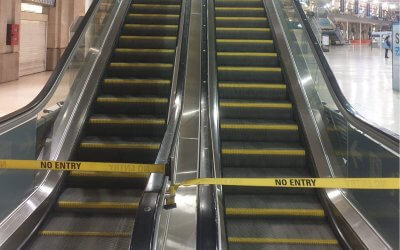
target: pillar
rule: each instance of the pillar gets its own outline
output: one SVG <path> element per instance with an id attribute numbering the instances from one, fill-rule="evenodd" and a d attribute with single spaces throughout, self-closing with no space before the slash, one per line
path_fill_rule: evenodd
<path id="1" fill-rule="evenodd" d="M 19 67 L 19 46 L 10 46 L 6 45 L 7 32 L 7 24 L 20 24 L 20 14 L 21 4 L 20 0 L 0 0 L 0 83 L 14 80 L 18 79 Z"/>

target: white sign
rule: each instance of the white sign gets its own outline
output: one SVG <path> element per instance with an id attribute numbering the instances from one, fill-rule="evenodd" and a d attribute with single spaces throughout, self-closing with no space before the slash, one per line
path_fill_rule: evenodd
<path id="1" fill-rule="evenodd" d="M 392 86 L 393 90 L 400 91 L 400 22 L 396 22 L 398 23 L 393 23 L 392 36 L 393 59 L 392 62 L 392 82 L 393 80 Z"/>

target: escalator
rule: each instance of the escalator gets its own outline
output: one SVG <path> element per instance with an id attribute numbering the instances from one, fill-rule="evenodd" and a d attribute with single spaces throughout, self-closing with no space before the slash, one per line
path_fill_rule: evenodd
<path id="1" fill-rule="evenodd" d="M 221 174 L 223 178 L 300 177 L 313 177 L 311 162 L 302 133 L 302 129 L 298 120 L 295 104 L 291 102 L 279 57 L 276 51 L 272 34 L 262 0 L 215 0 L 215 16 L 216 56 L 220 121 L 221 165 Z M 341 247 L 332 229 L 316 192 L 308 189 L 273 189 L 242 187 L 224 187 L 224 221 L 227 240 L 229 249 L 340 249 Z"/>
<path id="2" fill-rule="evenodd" d="M 128 12 L 114 51 L 105 70 L 79 142 L 76 146 L 76 151 L 72 160 L 100 162 L 121 162 L 154 164 L 165 132 L 168 115 L 169 103 L 181 9 L 181 2 L 177 0 L 135 0 Z M 130 244 L 135 221 L 135 215 L 149 176 L 145 174 L 139 174 L 88 172 L 72 172 L 66 177 L 57 200 L 33 235 L 22 248 L 27 249 L 128 249 Z"/>

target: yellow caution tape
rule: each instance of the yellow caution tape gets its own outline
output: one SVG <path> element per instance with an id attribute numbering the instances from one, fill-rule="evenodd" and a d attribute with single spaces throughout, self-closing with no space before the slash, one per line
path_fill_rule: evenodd
<path id="1" fill-rule="evenodd" d="M 169 190 L 170 195 L 174 196 L 178 188 L 182 186 L 199 185 L 211 185 L 234 186 L 261 187 L 299 188 L 332 188 L 355 189 L 400 189 L 400 178 L 201 178 L 199 179 L 192 179 L 184 181 L 184 182 L 172 185 Z"/>
<path id="2" fill-rule="evenodd" d="M 125 163 L 118 163 L 96 162 L 86 162 L 64 161 L 51 161 L 29 160 L 0 160 L 0 169 L 6 169 L 29 170 L 39 170 L 74 171 L 82 171 L 105 172 L 113 172 L 136 173 L 165 173 L 165 165 L 159 164 L 147 164 Z"/>

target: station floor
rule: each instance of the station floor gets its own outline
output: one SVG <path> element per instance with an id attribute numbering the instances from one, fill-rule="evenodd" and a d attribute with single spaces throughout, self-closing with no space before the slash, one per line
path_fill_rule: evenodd
<path id="1" fill-rule="evenodd" d="M 331 46 L 330 51 L 325 54 L 344 94 L 350 103 L 354 106 L 357 111 L 367 119 L 377 124 L 400 135 L 400 93 L 392 90 L 392 59 L 384 59 L 384 49 L 376 48 L 371 49 L 368 45 L 347 45 L 345 46 Z M 48 79 L 51 74 L 51 71 L 25 76 L 15 81 L 0 84 L 0 117 L 18 109 L 29 103 L 40 91 Z"/>
<path id="2" fill-rule="evenodd" d="M 389 51 L 389 59 L 384 59 L 384 49 L 378 48 L 372 48 L 368 45 L 345 45 L 343 46 L 331 46 L 330 51 L 325 54 L 332 69 L 346 98 L 355 109 L 357 111 L 368 120 L 394 132 L 400 135 L 400 93 L 392 90 L 392 55 Z"/>
<path id="3" fill-rule="evenodd" d="M 17 80 L 9 82 L 4 83 L 0 83 L 0 117 L 10 113 L 21 108 L 26 105 L 36 97 L 46 83 L 51 74 L 51 71 L 47 71 L 39 73 L 25 76 L 21 77 Z"/>

